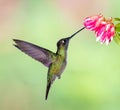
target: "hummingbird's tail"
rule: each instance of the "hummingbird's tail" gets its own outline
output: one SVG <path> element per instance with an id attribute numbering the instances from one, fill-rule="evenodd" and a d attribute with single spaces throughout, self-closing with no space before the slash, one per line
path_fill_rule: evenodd
<path id="1" fill-rule="evenodd" d="M 47 86 L 46 86 L 46 95 L 45 98 L 47 100 L 49 92 L 52 84 L 53 84 L 54 80 L 56 79 L 56 75 L 53 75 L 52 78 L 51 77 L 49 77 L 49 75 L 48 75 L 48 78 L 49 80 L 47 81 Z M 49 79 L 50 78 L 50 79 Z"/>
<path id="2" fill-rule="evenodd" d="M 46 93 L 45 100 L 47 100 L 49 92 L 51 85 L 51 80 L 47 85 L 46 89 Z"/>

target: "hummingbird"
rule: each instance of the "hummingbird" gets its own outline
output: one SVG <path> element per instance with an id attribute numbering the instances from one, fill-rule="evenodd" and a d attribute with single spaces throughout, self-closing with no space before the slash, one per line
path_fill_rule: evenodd
<path id="1" fill-rule="evenodd" d="M 51 86 L 56 78 L 56 76 L 59 80 L 61 76 L 61 75 L 63 72 L 65 68 L 67 63 L 66 58 L 67 60 L 67 52 L 70 39 L 76 35 L 78 33 L 84 29 L 85 27 L 82 28 L 73 34 L 69 37 L 64 38 L 60 39 L 57 43 L 57 51 L 55 53 L 47 49 L 36 45 L 22 40 L 17 39 L 13 39 L 14 43 L 15 42 L 14 46 L 20 50 L 34 59 L 40 62 L 45 66 L 48 68 L 47 78 L 47 82 L 46 91 L 45 100 L 47 100 L 49 91 L 51 87 Z"/>

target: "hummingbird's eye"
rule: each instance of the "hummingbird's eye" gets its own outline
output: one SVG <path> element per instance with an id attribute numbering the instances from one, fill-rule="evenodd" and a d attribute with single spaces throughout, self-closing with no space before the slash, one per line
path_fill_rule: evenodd
<path id="1" fill-rule="evenodd" d="M 65 39 L 60 42 L 65 45 L 66 44 L 66 40 Z"/>
<path id="2" fill-rule="evenodd" d="M 62 44 L 66 43 L 64 42 L 66 41 L 62 40 Z"/>

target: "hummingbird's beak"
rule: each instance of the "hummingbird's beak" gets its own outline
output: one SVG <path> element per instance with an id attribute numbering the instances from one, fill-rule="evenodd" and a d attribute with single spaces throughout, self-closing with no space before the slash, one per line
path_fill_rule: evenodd
<path id="1" fill-rule="evenodd" d="M 69 37 L 66 39 L 70 40 L 72 38 L 77 34 L 84 29 L 86 28 L 84 27 L 82 28 L 73 34 Z"/>

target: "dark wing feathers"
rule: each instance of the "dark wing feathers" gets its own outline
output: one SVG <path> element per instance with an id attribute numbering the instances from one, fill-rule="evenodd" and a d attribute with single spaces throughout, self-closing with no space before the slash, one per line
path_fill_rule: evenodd
<path id="1" fill-rule="evenodd" d="M 14 39 L 13 39 L 16 44 L 14 46 L 21 50 L 23 52 L 30 56 L 36 60 L 40 62 L 46 66 L 49 67 L 49 65 L 53 62 L 55 55 L 56 54 L 46 49 L 33 44 L 25 41 Z"/>

